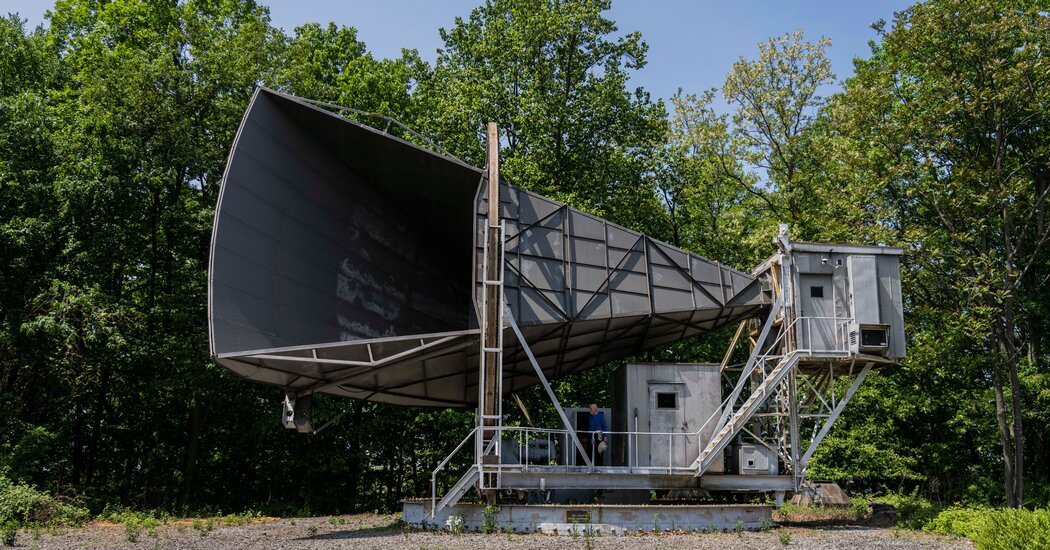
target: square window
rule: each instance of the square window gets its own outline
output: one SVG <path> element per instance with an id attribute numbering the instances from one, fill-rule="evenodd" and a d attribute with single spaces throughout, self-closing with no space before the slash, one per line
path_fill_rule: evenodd
<path id="1" fill-rule="evenodd" d="M 820 298 L 824 297 L 824 286 L 810 286 L 810 296 L 814 298 Z"/>
<path id="2" fill-rule="evenodd" d="M 657 401 L 656 405 L 658 409 L 677 409 L 677 393 L 657 393 Z"/>

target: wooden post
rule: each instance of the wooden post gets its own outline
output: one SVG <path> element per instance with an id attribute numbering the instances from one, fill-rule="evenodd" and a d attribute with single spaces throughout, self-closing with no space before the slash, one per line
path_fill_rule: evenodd
<path id="1" fill-rule="evenodd" d="M 488 214 L 489 227 L 499 226 L 499 158 L 498 160 L 499 147 L 497 126 L 495 122 L 489 122 L 487 128 L 488 191 L 489 195 Z"/>
<path id="2" fill-rule="evenodd" d="M 500 211 L 498 154 L 499 148 L 497 124 L 489 121 L 487 129 L 488 183 L 488 215 L 487 272 L 483 275 L 488 282 L 500 279 L 503 259 L 500 255 Z M 492 349 L 500 345 L 500 299 L 501 285 L 486 284 L 484 288 L 486 293 L 486 311 L 483 312 L 484 322 L 482 329 L 485 348 Z M 495 352 L 485 352 L 484 406 L 482 414 L 489 416 L 498 414 L 497 400 L 501 398 L 497 390 L 501 375 L 499 354 Z M 486 426 L 497 424 L 493 419 L 485 419 L 482 424 Z M 483 439 L 487 445 L 489 438 L 487 433 Z"/>

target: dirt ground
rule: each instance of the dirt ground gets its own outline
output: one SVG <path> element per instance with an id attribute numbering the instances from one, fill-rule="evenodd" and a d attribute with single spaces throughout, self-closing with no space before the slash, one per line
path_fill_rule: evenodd
<path id="1" fill-rule="evenodd" d="M 764 549 L 798 548 L 807 549 L 827 548 L 857 550 L 864 549 L 940 549 L 973 548 L 969 541 L 909 531 L 854 525 L 778 527 L 764 532 L 701 534 L 638 534 L 615 537 L 558 536 L 535 534 L 461 534 L 405 529 L 397 522 L 399 515 L 358 515 L 288 519 L 262 519 L 246 525 L 223 525 L 219 522 L 178 520 L 156 527 L 154 531 L 143 530 L 132 534 L 124 525 L 101 522 L 92 523 L 80 528 L 19 532 L 17 547 L 48 549 L 101 548 L 170 548 L 174 549 L 287 548 L 478 549 L 483 548 L 545 550 L 562 550 L 574 548 L 599 549 L 753 548 Z"/>

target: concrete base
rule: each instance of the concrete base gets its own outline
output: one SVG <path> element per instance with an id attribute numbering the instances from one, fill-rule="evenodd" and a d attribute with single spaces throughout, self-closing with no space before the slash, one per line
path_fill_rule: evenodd
<path id="1" fill-rule="evenodd" d="M 490 529 L 526 533 L 536 532 L 565 535 L 575 534 L 620 535 L 632 532 L 665 532 L 676 531 L 697 532 L 730 531 L 739 528 L 755 530 L 772 525 L 771 507 L 767 505 L 611 505 L 607 504 L 575 505 L 530 505 L 504 504 L 495 509 L 486 517 L 484 503 L 459 503 L 443 510 L 433 519 L 429 518 L 430 500 L 405 500 L 403 504 L 403 521 L 417 528 L 483 531 L 487 522 Z"/>

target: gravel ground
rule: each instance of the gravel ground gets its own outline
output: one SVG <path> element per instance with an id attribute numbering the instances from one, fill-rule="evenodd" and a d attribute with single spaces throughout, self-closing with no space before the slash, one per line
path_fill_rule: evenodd
<path id="1" fill-rule="evenodd" d="M 790 533 L 789 548 L 884 549 L 939 549 L 973 548 L 969 541 L 913 532 L 860 526 L 786 527 L 770 531 L 720 534 L 642 534 L 617 537 L 578 537 L 528 534 L 458 534 L 405 530 L 395 525 L 398 515 L 353 515 L 316 518 L 265 520 L 242 526 L 216 526 L 208 532 L 200 521 L 195 528 L 190 520 L 181 520 L 158 527 L 154 535 L 143 531 L 134 543 L 129 541 L 124 525 L 94 523 L 84 527 L 56 532 L 20 532 L 16 546 L 27 548 L 54 549 L 90 548 L 144 548 L 213 549 L 238 548 L 305 548 L 462 549 L 477 550 L 481 548 L 545 550 L 562 550 L 576 548 L 614 549 L 735 548 L 784 549 L 781 532 Z"/>

